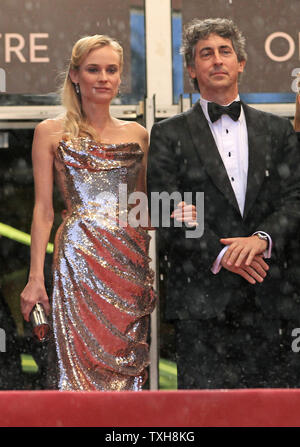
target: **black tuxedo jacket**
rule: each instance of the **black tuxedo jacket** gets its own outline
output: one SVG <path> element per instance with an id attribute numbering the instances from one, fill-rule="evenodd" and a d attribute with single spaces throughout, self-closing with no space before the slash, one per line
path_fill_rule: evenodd
<path id="1" fill-rule="evenodd" d="M 300 150 L 296 135 L 289 120 L 268 113 L 262 112 L 243 104 L 248 132 L 249 160 L 247 187 L 244 215 L 241 216 L 232 186 L 199 102 L 188 111 L 154 124 L 151 134 L 148 168 L 148 194 L 165 191 L 171 193 L 178 190 L 183 198 L 184 192 L 204 192 L 204 233 L 200 239 L 186 239 L 186 228 L 159 228 L 159 245 L 161 259 L 166 259 L 167 283 L 166 318 L 171 319 L 205 319 L 218 316 L 229 306 L 233 306 L 250 294 L 267 318 L 288 318 L 300 311 L 296 280 L 299 275 L 298 233 L 300 220 Z M 223 237 L 248 236 L 258 230 L 267 232 L 271 236 L 273 243 L 272 258 L 269 263 L 270 271 L 262 284 L 251 285 L 238 275 L 222 269 L 216 276 L 210 271 L 212 264 L 223 247 L 219 240 Z"/>

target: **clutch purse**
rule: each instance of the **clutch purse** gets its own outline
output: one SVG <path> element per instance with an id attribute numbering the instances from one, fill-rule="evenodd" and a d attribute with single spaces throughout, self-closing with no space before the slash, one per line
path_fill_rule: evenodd
<path id="1" fill-rule="evenodd" d="M 41 342 L 45 341 L 47 338 L 50 330 L 50 326 L 48 322 L 46 314 L 43 306 L 39 303 L 37 303 L 33 308 L 30 315 L 30 319 L 33 329 L 33 335 Z"/>

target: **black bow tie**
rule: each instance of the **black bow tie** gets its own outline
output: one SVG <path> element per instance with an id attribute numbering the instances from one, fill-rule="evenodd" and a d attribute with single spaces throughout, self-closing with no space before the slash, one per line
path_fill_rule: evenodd
<path id="1" fill-rule="evenodd" d="M 240 115 L 241 109 L 241 105 L 240 101 L 236 101 L 227 106 L 222 106 L 218 104 L 211 102 L 208 103 L 208 113 L 212 123 L 218 120 L 223 114 L 227 114 L 235 121 L 237 121 Z"/>

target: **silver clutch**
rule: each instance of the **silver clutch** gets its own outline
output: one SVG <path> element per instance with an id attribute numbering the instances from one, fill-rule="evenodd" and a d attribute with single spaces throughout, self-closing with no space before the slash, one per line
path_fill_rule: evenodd
<path id="1" fill-rule="evenodd" d="M 37 303 L 33 308 L 30 315 L 30 319 L 33 329 L 33 333 L 36 338 L 40 341 L 42 342 L 46 340 L 49 333 L 50 328 L 44 308 L 41 303 Z"/>

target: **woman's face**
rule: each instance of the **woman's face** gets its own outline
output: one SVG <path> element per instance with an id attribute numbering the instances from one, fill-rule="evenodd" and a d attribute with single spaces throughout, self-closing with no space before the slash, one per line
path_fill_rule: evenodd
<path id="1" fill-rule="evenodd" d="M 98 104 L 104 103 L 108 103 L 117 95 L 121 81 L 120 55 L 114 50 L 112 46 L 107 45 L 105 46 L 91 51 L 82 62 L 78 70 L 71 70 L 70 75 L 72 82 L 80 85 L 81 100 L 83 105 L 90 102 Z"/>

